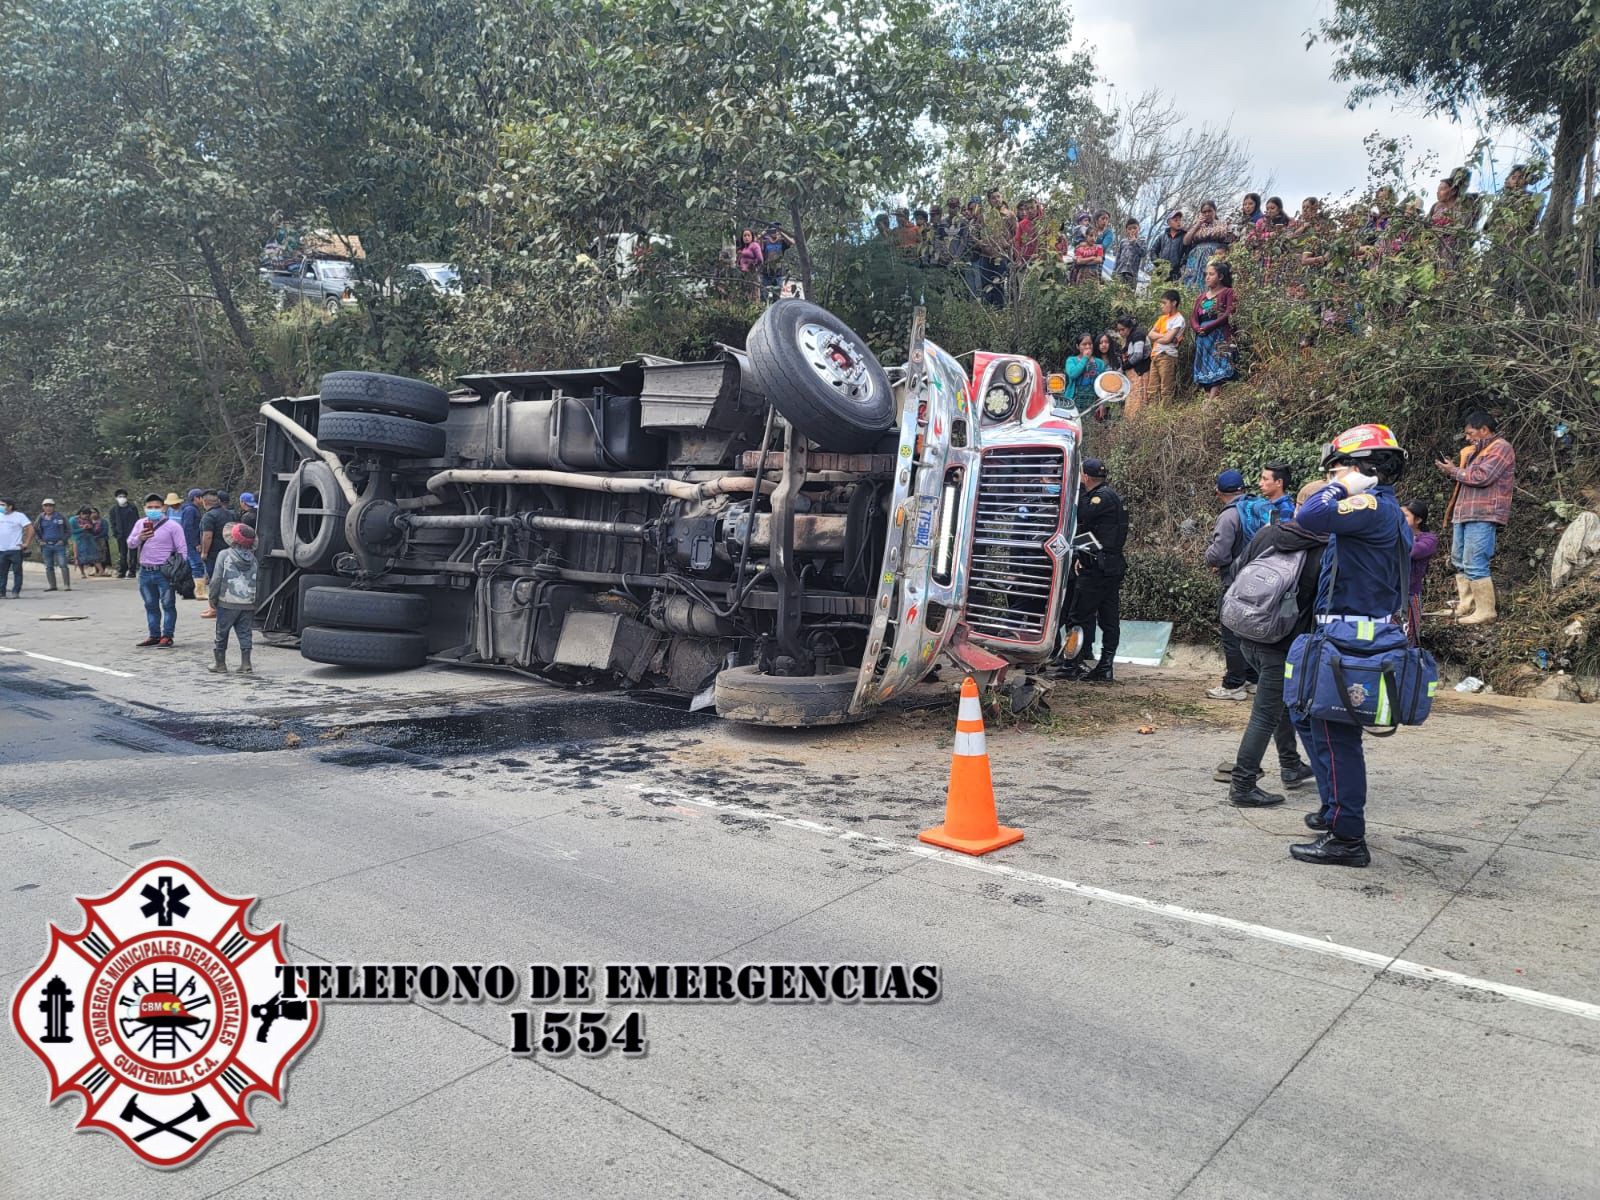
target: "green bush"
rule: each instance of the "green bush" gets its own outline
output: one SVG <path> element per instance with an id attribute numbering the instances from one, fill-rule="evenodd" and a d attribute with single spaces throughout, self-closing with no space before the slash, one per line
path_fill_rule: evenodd
<path id="1" fill-rule="evenodd" d="M 716 354 L 717 342 L 743 348 L 750 327 L 761 314 L 762 306 L 756 299 L 742 296 L 709 296 L 687 306 L 680 297 L 656 296 L 631 305 L 619 326 L 613 343 L 620 359 L 647 352 L 691 362 L 706 359 Z"/>
<path id="2" fill-rule="evenodd" d="M 1154 551 L 1130 555 L 1122 595 L 1122 615 L 1126 619 L 1172 622 L 1174 642 L 1210 642 L 1217 634 L 1217 614 L 1221 591 L 1216 574 L 1186 557 L 1175 553 Z"/>

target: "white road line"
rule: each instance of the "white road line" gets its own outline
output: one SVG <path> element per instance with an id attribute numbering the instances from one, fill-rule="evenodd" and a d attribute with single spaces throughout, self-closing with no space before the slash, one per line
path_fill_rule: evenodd
<path id="1" fill-rule="evenodd" d="M 813 821 L 694 796 L 666 792 L 673 801 L 818 834 L 838 840 L 857 841 L 1050 890 L 1069 893 L 1173 920 L 1218 929 L 1371 968 L 1379 975 L 1390 974 L 1447 984 L 1586 1019 L 1600 1021 L 1600 1005 L 1472 976 L 1300 934 L 1033 872 L 1001 863 L 942 850 L 919 843 L 903 843 Z M 635 791 L 663 793 L 661 787 L 640 782 L 633 785 Z"/>
<path id="2" fill-rule="evenodd" d="M 133 678 L 134 674 L 104 667 L 51 656 L 12 647 L 0 646 L 0 653 L 19 654 L 35 659 L 97 673 L 101 673 L 123 678 Z"/>

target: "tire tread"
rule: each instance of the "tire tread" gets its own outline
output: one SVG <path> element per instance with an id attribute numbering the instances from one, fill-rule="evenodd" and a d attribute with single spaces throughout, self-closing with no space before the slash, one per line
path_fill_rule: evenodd
<path id="1" fill-rule="evenodd" d="M 324 664 L 369 669 L 398 670 L 422 666 L 427 652 L 427 640 L 421 633 L 383 630 L 360 630 L 307 626 L 301 631 L 301 654 L 306 659 Z"/>
<path id="2" fill-rule="evenodd" d="M 375 413 L 334 411 L 320 416 L 317 435 L 318 445 L 327 449 L 351 451 L 364 450 L 410 458 L 439 458 L 445 452 L 445 433 L 442 427 L 403 417 Z"/>
<path id="3" fill-rule="evenodd" d="M 405 417 L 431 424 L 443 423 L 449 416 L 449 397 L 447 391 L 424 381 L 376 372 L 356 371 L 338 371 L 323 375 L 319 383 L 319 393 L 323 409 L 332 412 L 365 412 Z"/>
<path id="4" fill-rule="evenodd" d="M 312 587 L 306 592 L 304 618 L 306 624 L 326 628 L 419 631 L 427 626 L 430 608 L 427 596 L 412 592 L 384 591 L 343 587 Z"/>

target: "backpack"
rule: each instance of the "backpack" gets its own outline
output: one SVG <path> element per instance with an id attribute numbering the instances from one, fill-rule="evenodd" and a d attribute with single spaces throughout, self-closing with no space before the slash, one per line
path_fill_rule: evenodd
<path id="1" fill-rule="evenodd" d="M 1300 620 L 1297 597 L 1300 575 L 1310 548 L 1291 551 L 1268 549 L 1241 567 L 1224 595 L 1221 611 L 1222 623 L 1242 638 L 1259 643 L 1277 642 L 1291 634 Z"/>
<path id="2" fill-rule="evenodd" d="M 1237 504 L 1242 542 L 1240 554 L 1260 528 L 1289 518 L 1294 512 L 1293 506 L 1281 507 L 1284 501 L 1271 501 L 1261 497 L 1248 497 Z"/>
<path id="3" fill-rule="evenodd" d="M 186 556 L 175 550 L 159 569 L 177 594 L 186 599 L 193 599 L 196 594 L 195 580 Z"/>

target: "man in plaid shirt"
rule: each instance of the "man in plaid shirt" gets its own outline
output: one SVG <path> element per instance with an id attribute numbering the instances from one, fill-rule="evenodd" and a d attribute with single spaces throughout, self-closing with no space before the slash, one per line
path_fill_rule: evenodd
<path id="1" fill-rule="evenodd" d="M 1495 550 L 1498 531 L 1508 522 L 1514 484 L 1515 455 L 1511 444 L 1497 435 L 1497 423 L 1492 415 L 1479 409 L 1465 417 L 1465 435 L 1469 445 L 1463 450 L 1460 466 L 1441 459 L 1435 461 L 1438 469 L 1457 483 L 1451 506 L 1453 524 L 1452 559 L 1457 571 L 1458 604 L 1455 612 L 1461 625 L 1487 623 L 1496 619 L 1496 597 L 1489 564 Z"/>

